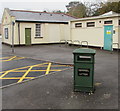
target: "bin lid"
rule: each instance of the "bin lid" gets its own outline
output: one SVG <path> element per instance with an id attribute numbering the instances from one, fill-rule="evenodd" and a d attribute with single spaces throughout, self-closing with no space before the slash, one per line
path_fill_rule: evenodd
<path id="1" fill-rule="evenodd" d="M 79 54 L 77 53 L 84 54 L 95 54 L 96 52 L 96 50 L 88 48 L 78 48 L 80 49 L 75 49 L 73 52 L 73 54 Z"/>

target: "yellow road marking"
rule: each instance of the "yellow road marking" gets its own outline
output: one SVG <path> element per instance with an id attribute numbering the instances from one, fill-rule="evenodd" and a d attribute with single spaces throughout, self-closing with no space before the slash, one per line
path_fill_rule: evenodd
<path id="1" fill-rule="evenodd" d="M 17 83 L 24 81 L 23 80 L 28 74 L 33 67 L 32 65 L 26 72 L 20 79 Z"/>
<path id="2" fill-rule="evenodd" d="M 41 65 L 41 66 L 45 64 L 49 64 L 47 63 L 44 63 L 40 64 L 34 65 L 22 67 L 20 68 L 16 68 L 11 70 L 7 70 L 10 72 L 14 71 L 15 70 L 24 69 L 32 66 L 36 66 L 34 67 Z M 5 71 L 1 71 L 3 72 L 0 72 L 1 73 L 7 72 Z"/>
<path id="3" fill-rule="evenodd" d="M 68 65 L 53 65 L 50 67 L 62 67 L 60 66 L 67 67 L 71 67 Z M 47 67 L 47 65 L 43 65 L 45 66 L 39 66 L 42 67 Z M 38 65 L 37 67 L 39 67 Z"/>
<path id="4" fill-rule="evenodd" d="M 11 72 L 15 70 L 24 69 L 29 67 L 31 66 L 24 66 L 26 67 L 16 68 L 11 70 L 7 70 Z M 47 64 L 48 64 L 48 63 L 44 63 L 41 65 L 42 64 L 38 64 L 34 67 L 48 67 L 43 65 Z M 7 71 L 3 71 L 1 72 L 0 73 L 3 73 Z M 53 67 L 54 67 L 54 65 L 50 66 Z M 56 64 L 55 66 L 57 67 Z M 60 66 L 62 65 L 57 65 Z M 62 66 L 64 66 L 63 64 Z M 34 66 L 34 65 L 33 64 L 33 66 Z M 46 70 L 45 69 L 45 71 L 46 71 Z"/>
<path id="5" fill-rule="evenodd" d="M 95 83 L 95 86 L 99 86 L 103 83 Z"/>
<path id="6" fill-rule="evenodd" d="M 10 56 L 8 57 L 4 57 L 0 58 L 0 61 L 4 62 L 14 60 L 24 59 L 26 57 L 20 57 L 14 56 Z M 4 61 L 4 59 L 5 59 L 5 60 Z"/>
<path id="7" fill-rule="evenodd" d="M 34 66 L 30 66 L 30 67 L 26 72 L 17 83 L 24 81 L 23 80 L 27 75 L 33 67 L 37 66 L 39 65 L 32 65 Z M 43 64 L 38 64 L 40 65 L 47 64 L 45 63 L 41 63 Z"/>
<path id="8" fill-rule="evenodd" d="M 48 70 L 30 70 L 30 72 L 37 72 L 46 71 Z M 18 71 L 10 71 L 13 72 L 26 72 L 28 70 L 20 70 Z M 52 69 L 54 70 L 49 70 L 52 71 L 62 71 L 60 70 Z"/>
<path id="9" fill-rule="evenodd" d="M 0 78 L 1 79 L 20 79 L 22 77 L 9 77 L 7 78 Z M 34 77 L 26 77 L 23 79 L 32 79 L 36 77 Z"/>
<path id="10" fill-rule="evenodd" d="M 27 67 L 21 67 L 23 68 L 18 68 L 6 71 L 4 71 L 1 73 L 6 72 L 0 76 L 0 78 L 1 78 L 7 75 L 8 73 L 18 69 L 23 69 Z M 43 63 L 41 64 L 34 65 L 30 66 L 26 66 L 28 67 L 26 68 L 31 67 L 34 66 L 32 67 L 36 66 L 46 64 L 48 63 Z"/>
<path id="11" fill-rule="evenodd" d="M 10 71 L 6 71 L 5 73 L 0 76 L 0 78 L 1 78 L 8 74 Z"/>
<path id="12" fill-rule="evenodd" d="M 21 82 L 25 79 L 31 79 L 36 77 L 26 77 L 29 73 L 30 72 L 37 72 L 42 71 L 40 72 L 45 71 L 47 72 L 44 74 L 49 74 L 50 71 L 62 71 L 59 69 L 51 69 L 53 70 L 49 69 L 53 66 L 54 67 L 55 66 L 56 67 L 60 66 L 58 67 L 63 66 L 67 66 L 65 65 L 50 65 L 53 63 L 42 63 L 40 64 L 28 66 L 23 67 L 10 70 L 6 71 L 4 71 L 0 72 L 0 73 L 4 73 L 0 76 L 0 79 L 19 79 L 17 83 Z M 5 76 L 9 73 L 11 72 L 25 72 L 23 76 L 21 77 L 3 77 Z M 33 67 L 43 67 L 43 66 L 47 68 L 46 70 L 32 70 Z M 11 60 L 15 58 L 15 56 L 9 59 L 10 60 Z M 26 69 L 27 68 L 29 69 Z M 20 70 L 21 69 L 23 70 Z"/>
<path id="13" fill-rule="evenodd" d="M 16 57 L 14 60 L 24 59 L 26 57 Z"/>
<path id="14" fill-rule="evenodd" d="M 15 56 L 13 56 L 13 57 L 7 60 L 1 60 L 4 61 L 10 61 L 14 59 L 15 58 L 17 57 Z"/>
<path id="15" fill-rule="evenodd" d="M 4 57 L 0 58 L 0 59 L 9 58 L 13 57 L 14 56 L 10 56 L 8 57 Z"/>
<path id="16" fill-rule="evenodd" d="M 49 63 L 45 74 L 49 74 L 50 68 L 52 63 Z"/>

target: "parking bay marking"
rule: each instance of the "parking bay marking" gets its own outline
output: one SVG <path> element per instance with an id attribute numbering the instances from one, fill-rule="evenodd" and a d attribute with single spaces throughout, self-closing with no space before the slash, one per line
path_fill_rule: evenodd
<path id="1" fill-rule="evenodd" d="M 7 80 L 7 79 L 10 80 L 18 79 L 17 83 L 19 83 L 26 79 L 32 79 L 38 76 L 32 77 L 27 77 L 25 76 L 29 75 L 30 72 L 45 72 L 45 74 L 49 74 L 50 71 L 60 71 L 63 69 L 58 69 L 58 68 L 62 67 L 61 68 L 70 66 L 69 67 L 71 66 L 68 65 L 60 65 L 56 64 L 58 65 L 53 64 L 52 66 L 52 63 L 43 63 L 39 64 L 30 66 L 27 66 L 23 67 L 14 69 L 6 71 L 4 71 L 0 72 L 2 75 L 1 74 L 0 79 Z M 25 73 L 21 76 L 23 77 L 10 77 L 12 76 L 8 77 L 4 77 L 7 75 L 9 75 L 10 72 L 22 72 Z M 39 70 L 41 69 L 37 70 L 31 68 L 37 68 L 38 67 L 43 67 L 41 68 L 45 67 L 47 69 L 43 69 Z M 54 68 L 57 67 L 57 69 L 52 69 L 53 68 Z M 27 68 L 29 69 L 26 69 Z"/>

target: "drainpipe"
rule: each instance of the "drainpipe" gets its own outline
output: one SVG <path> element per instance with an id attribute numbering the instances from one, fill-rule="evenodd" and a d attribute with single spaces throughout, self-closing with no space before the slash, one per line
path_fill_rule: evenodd
<path id="1" fill-rule="evenodd" d="M 18 34 L 19 44 L 20 46 L 20 23 L 18 23 Z"/>
<path id="2" fill-rule="evenodd" d="M 15 22 L 12 22 L 12 53 L 14 53 L 14 28 Z"/>

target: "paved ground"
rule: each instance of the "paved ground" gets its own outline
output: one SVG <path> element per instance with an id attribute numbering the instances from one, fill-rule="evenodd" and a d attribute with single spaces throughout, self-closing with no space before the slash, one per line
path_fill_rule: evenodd
<path id="1" fill-rule="evenodd" d="M 15 53 L 13 54 L 22 56 L 26 57 L 30 57 L 36 59 L 52 61 L 63 63 L 69 63 L 67 64 L 71 63 L 69 64 L 73 63 L 72 56 L 73 58 L 72 52 L 75 48 L 76 50 L 76 47 L 67 48 L 63 45 L 61 48 L 59 45 L 43 45 L 37 46 L 38 45 L 34 46 L 28 46 L 30 47 L 26 46 L 28 47 L 24 46 L 20 47 L 15 47 Z M 11 48 L 9 46 L 5 46 L 5 44 L 2 51 L 3 53 L 7 53 L 12 54 L 11 52 Z"/>
<path id="2" fill-rule="evenodd" d="M 96 90 L 94 94 L 92 95 L 87 94 L 78 92 L 73 92 L 73 69 L 68 69 L 68 70 L 45 76 L 38 78 L 34 80 L 2 89 L 3 94 L 2 95 L 3 105 L 3 109 L 56 109 L 117 109 L 118 107 L 118 56 L 117 52 L 113 52 L 112 55 L 110 52 L 101 50 L 97 50 L 96 56 L 95 71 L 95 80 Z M 67 47 L 67 48 L 62 45 L 62 48 L 57 45 L 39 45 L 41 46 L 21 47 L 16 47 L 14 56 L 15 55 L 34 58 L 37 59 L 46 60 L 64 63 L 68 63 L 72 64 L 73 59 L 72 52 L 77 47 Z M 3 54 L 11 54 L 10 49 L 10 47 L 3 45 Z"/>

